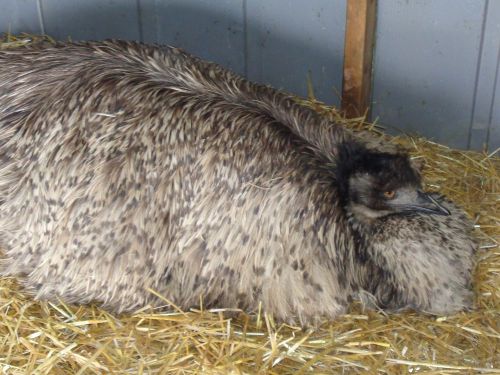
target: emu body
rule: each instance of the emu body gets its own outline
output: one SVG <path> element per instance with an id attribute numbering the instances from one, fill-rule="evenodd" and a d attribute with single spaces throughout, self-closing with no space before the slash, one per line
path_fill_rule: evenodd
<path id="1" fill-rule="evenodd" d="M 0 269 L 2 275 L 21 275 L 24 285 L 39 298 L 52 299 L 60 297 L 69 302 L 87 303 L 95 301 L 114 311 L 129 311 L 147 304 L 158 305 L 163 302 L 147 290 L 151 288 L 185 309 L 199 304 L 201 295 L 206 306 L 237 307 L 251 311 L 260 303 L 278 319 L 309 324 L 324 318 L 333 318 L 344 311 L 353 294 L 365 289 L 388 308 L 412 307 L 432 312 L 448 313 L 470 306 L 470 274 L 473 243 L 469 236 L 470 223 L 452 203 L 444 203 L 452 216 L 383 214 L 367 222 L 351 212 L 345 183 L 355 171 L 339 174 L 342 150 L 355 142 L 348 131 L 296 103 L 291 96 L 263 86 L 253 84 L 213 64 L 195 58 L 173 48 L 162 48 L 122 42 L 63 44 L 46 48 L 31 47 L 0 52 L 0 244 L 5 253 Z M 407 168 L 411 168 L 406 155 L 398 155 Z M 377 153 L 362 147 L 360 152 Z"/>

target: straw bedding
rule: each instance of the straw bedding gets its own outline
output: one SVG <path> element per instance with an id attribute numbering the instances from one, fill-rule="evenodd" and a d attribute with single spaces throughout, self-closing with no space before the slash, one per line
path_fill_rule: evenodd
<path id="1" fill-rule="evenodd" d="M 307 373 L 370 373 L 393 374 L 407 373 L 434 374 L 500 373 L 500 193 L 500 159 L 494 154 L 454 150 L 421 138 L 405 136 L 397 137 L 384 136 L 375 125 L 364 123 L 362 119 L 344 120 L 335 110 L 312 101 L 306 103 L 351 128 L 368 132 L 408 148 L 414 157 L 425 160 L 425 182 L 427 190 L 438 190 L 462 205 L 475 220 L 480 245 L 475 281 L 476 311 L 443 317 L 408 312 L 389 316 L 380 311 L 364 311 L 360 305 L 353 305 L 350 313 L 332 322 L 327 322 L 315 331 L 304 331 L 299 328 L 276 324 L 264 314 L 249 316 L 237 311 L 206 311 L 201 304 L 200 309 L 183 312 L 165 300 L 165 305 L 171 305 L 169 312 L 144 309 L 132 315 L 114 316 L 94 306 L 71 306 L 34 301 L 24 294 L 15 279 L 0 279 L 0 367 L 5 374 L 48 374 L 201 373 L 205 374 L 246 373 L 296 374 Z M 24 35 L 17 37 L 7 36 L 0 40 L 0 49 L 29 42 L 34 38 Z"/>

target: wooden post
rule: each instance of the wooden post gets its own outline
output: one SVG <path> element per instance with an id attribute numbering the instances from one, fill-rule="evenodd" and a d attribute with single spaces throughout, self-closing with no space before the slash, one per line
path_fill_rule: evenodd
<path id="1" fill-rule="evenodd" d="M 368 115 L 370 105 L 372 74 L 372 64 L 375 35 L 376 15 L 376 0 L 347 0 L 347 8 L 344 56 L 343 81 L 342 90 L 342 110 L 348 118 L 359 117 L 364 115 Z"/>

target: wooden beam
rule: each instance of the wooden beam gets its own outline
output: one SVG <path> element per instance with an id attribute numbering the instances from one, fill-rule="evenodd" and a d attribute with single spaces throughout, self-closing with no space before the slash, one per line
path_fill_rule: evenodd
<path id="1" fill-rule="evenodd" d="M 372 65 L 375 36 L 376 14 L 376 0 L 348 0 L 347 5 L 346 26 L 344 52 L 344 60 L 342 94 L 342 109 L 346 116 L 350 118 L 368 115 L 370 106 L 372 75 Z"/>

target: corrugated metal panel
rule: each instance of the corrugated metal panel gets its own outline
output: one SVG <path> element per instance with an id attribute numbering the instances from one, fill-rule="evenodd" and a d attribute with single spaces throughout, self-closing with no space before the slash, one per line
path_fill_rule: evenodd
<path id="1" fill-rule="evenodd" d="M 39 34 L 43 32 L 43 30 L 40 24 L 39 12 L 38 8 L 39 4 L 37 0 L 1 0 L 0 25 L 0 32 L 6 32 L 10 31 L 14 33 L 27 32 L 35 34 Z"/>
<path id="2" fill-rule="evenodd" d="M 41 0 L 41 6 L 42 16 L 45 32 L 55 38 L 65 40 L 69 38 L 76 40 L 93 40 L 109 38 L 118 38 L 136 40 L 140 40 L 138 10 L 138 5 L 136 0 L 87 0 L 83 1 L 79 0 Z"/>
<path id="3" fill-rule="evenodd" d="M 413 133 L 418 133 L 455 147 L 467 148 L 476 79 L 477 68 L 485 4 L 484 0 L 467 1 L 445 0 L 436 1 L 424 0 L 405 1 L 397 0 L 385 0 L 379 2 L 375 59 L 375 72 L 373 98 L 373 115 L 379 117 L 382 125 L 386 124 Z"/>
<path id="4" fill-rule="evenodd" d="M 244 4 L 243 0 L 203 0 L 197 1 L 175 0 L 140 0 L 140 16 L 144 41 L 173 45 L 184 49 L 203 58 L 214 61 L 239 73 L 244 73 L 245 59 L 245 35 Z"/>
<path id="5" fill-rule="evenodd" d="M 310 73 L 316 97 L 330 104 L 340 104 L 339 95 L 341 88 L 346 4 L 344 0 L 325 1 L 321 0 L 300 1 L 280 0 L 269 1 L 265 0 L 253 0 L 247 2 L 247 24 L 248 48 L 247 74 L 250 79 L 271 84 L 276 87 L 285 89 L 303 96 L 307 96 L 307 77 Z"/>

